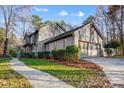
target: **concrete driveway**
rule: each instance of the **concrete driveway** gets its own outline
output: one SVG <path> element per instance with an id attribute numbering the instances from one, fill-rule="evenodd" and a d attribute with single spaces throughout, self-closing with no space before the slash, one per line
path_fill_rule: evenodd
<path id="1" fill-rule="evenodd" d="M 124 88 L 124 58 L 85 58 L 85 60 L 88 60 L 99 65 L 100 67 L 101 65 L 101 67 L 110 81 L 111 83 L 112 85 L 113 83 L 113 87 L 119 87 Z"/>

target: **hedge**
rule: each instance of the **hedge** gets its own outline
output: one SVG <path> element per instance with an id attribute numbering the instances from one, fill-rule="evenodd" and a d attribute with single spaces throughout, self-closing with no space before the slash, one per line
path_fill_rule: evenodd
<path id="1" fill-rule="evenodd" d="M 79 61 L 80 57 L 80 48 L 75 45 L 70 45 L 72 46 L 69 46 L 64 49 L 58 49 L 52 50 L 50 53 L 49 51 L 39 52 L 37 54 L 38 58 L 49 58 L 53 57 L 55 59 L 63 61 L 74 62 Z M 31 53 L 21 53 L 21 57 L 30 57 L 28 58 L 36 57 L 35 53 L 33 52 Z"/>
<path id="2" fill-rule="evenodd" d="M 43 52 L 38 52 L 38 58 L 50 58 L 51 57 L 51 53 L 49 51 L 45 51 Z"/>
<path id="3" fill-rule="evenodd" d="M 66 49 L 61 49 L 53 50 L 51 53 L 54 59 L 56 59 L 70 62 L 74 62 L 79 61 L 80 57 L 80 48 L 75 45 L 71 45 L 71 46 L 66 47 Z"/>
<path id="4" fill-rule="evenodd" d="M 20 55 L 21 57 L 32 58 L 36 57 L 34 52 L 30 53 L 23 53 L 23 51 Z"/>

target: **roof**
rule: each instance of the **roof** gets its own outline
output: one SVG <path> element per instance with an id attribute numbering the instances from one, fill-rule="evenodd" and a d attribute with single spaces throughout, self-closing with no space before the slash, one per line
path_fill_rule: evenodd
<path id="1" fill-rule="evenodd" d="M 74 29 L 61 34 L 55 37 L 54 37 L 44 43 L 46 44 L 54 41 L 65 37 L 72 36 L 74 34 L 72 33 L 83 27 L 86 25 L 91 23 L 94 28 L 95 28 L 97 33 L 99 34 L 102 39 L 103 39 L 103 38 L 100 32 L 97 28 L 94 23 L 90 22 L 89 22 L 85 24 L 83 24 L 83 25 L 78 27 Z"/>

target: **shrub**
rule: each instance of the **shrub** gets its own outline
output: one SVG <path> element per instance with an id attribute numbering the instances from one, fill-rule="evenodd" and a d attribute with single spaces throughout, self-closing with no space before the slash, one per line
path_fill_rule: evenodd
<path id="1" fill-rule="evenodd" d="M 70 62 L 75 62 L 79 60 L 80 58 L 80 48 L 75 45 L 71 45 L 71 46 L 66 47 L 66 51 L 64 56 L 64 60 Z"/>
<path id="2" fill-rule="evenodd" d="M 58 59 L 61 60 L 66 60 L 64 58 L 66 51 L 65 49 L 62 49 L 58 50 Z"/>
<path id="3" fill-rule="evenodd" d="M 49 51 L 46 51 L 42 52 L 38 52 L 38 57 L 41 58 L 50 58 L 51 57 L 51 53 Z"/>
<path id="4" fill-rule="evenodd" d="M 17 55 L 16 50 L 15 52 L 12 48 L 10 51 L 9 49 L 8 55 L 12 56 L 13 57 L 17 57 Z"/>
<path id="5" fill-rule="evenodd" d="M 43 58 L 43 52 L 38 52 L 38 58 Z"/>
<path id="6" fill-rule="evenodd" d="M 113 52 L 111 48 L 105 48 L 105 51 L 108 57 L 109 56 L 110 57 L 111 56 Z"/>
<path id="7" fill-rule="evenodd" d="M 43 56 L 46 58 L 50 58 L 51 56 L 51 55 L 50 51 L 45 51 L 44 53 L 43 51 Z"/>
<path id="8" fill-rule="evenodd" d="M 103 46 L 105 47 L 103 48 L 111 48 L 115 49 L 119 47 L 120 47 L 120 43 L 117 41 L 111 41 L 113 42 L 109 42 Z"/>
<path id="9" fill-rule="evenodd" d="M 30 57 L 35 58 L 35 52 L 31 52 L 33 53 L 30 53 Z"/>
<path id="10" fill-rule="evenodd" d="M 27 58 L 31 58 L 32 57 L 31 53 L 24 53 L 24 56 Z"/>
<path id="11" fill-rule="evenodd" d="M 70 62 L 74 62 L 79 60 L 80 58 L 80 51 L 79 47 L 75 46 L 76 45 L 73 45 L 66 47 L 66 49 L 65 49 L 52 50 L 52 52 L 51 53 L 54 59 L 62 60 Z"/>
<path id="12" fill-rule="evenodd" d="M 58 58 L 58 50 L 56 49 L 54 50 L 52 50 L 51 53 L 53 58 L 56 59 Z"/>

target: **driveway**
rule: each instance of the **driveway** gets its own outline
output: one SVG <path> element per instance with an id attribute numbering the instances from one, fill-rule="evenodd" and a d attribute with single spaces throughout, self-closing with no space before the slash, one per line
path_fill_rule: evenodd
<path id="1" fill-rule="evenodd" d="M 113 87 L 121 87 L 122 88 L 123 87 L 124 89 L 124 58 L 85 58 L 85 60 L 88 60 L 99 65 L 100 67 L 101 65 L 101 67 L 110 81 L 111 83 L 112 85 L 113 83 Z"/>

